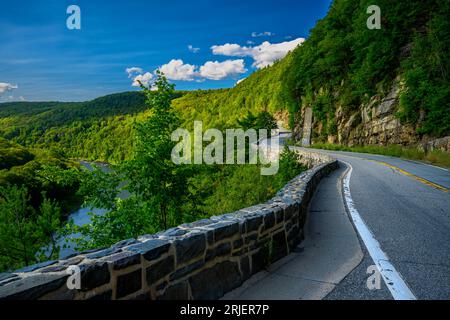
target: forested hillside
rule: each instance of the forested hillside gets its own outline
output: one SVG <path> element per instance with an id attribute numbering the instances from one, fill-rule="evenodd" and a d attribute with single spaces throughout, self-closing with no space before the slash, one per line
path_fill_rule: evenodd
<path id="1" fill-rule="evenodd" d="M 49 149 L 69 157 L 117 163 L 132 155 L 133 139 L 133 122 L 144 119 L 148 114 L 145 105 L 145 96 L 140 92 L 125 92 L 101 97 L 91 101 L 71 103 L 65 102 L 17 102 L 0 104 L 0 136 L 18 143 L 22 145 Z M 174 98 L 180 97 L 184 92 L 179 91 L 175 93 Z"/>
<path id="2" fill-rule="evenodd" d="M 299 165 L 297 157 L 286 149 L 281 159 L 279 173 L 273 177 L 260 177 L 259 166 L 176 166 L 170 160 L 173 143 L 170 138 L 173 130 L 180 126 L 191 129 L 194 120 L 203 120 L 205 128 L 271 128 L 276 124 L 273 115 L 288 121 L 297 139 L 302 132 L 305 110 L 311 108 L 313 114 L 312 133 L 313 142 L 326 142 L 348 146 L 397 144 L 415 146 L 450 135 L 450 0 L 415 0 L 403 1 L 381 0 L 335 0 L 325 18 L 317 22 L 304 43 L 275 64 L 257 71 L 231 89 L 184 92 L 176 92 L 164 76 L 158 73 L 159 91 L 129 92 L 110 95 L 86 102 L 20 102 L 0 104 L 0 271 L 47 259 L 57 254 L 58 248 L 49 255 L 42 252 L 44 246 L 55 242 L 55 235 L 65 234 L 61 229 L 66 215 L 83 200 L 108 212 L 83 228 L 71 230 L 90 236 L 79 240 L 85 248 L 107 246 L 119 240 L 157 231 L 215 214 L 231 211 L 266 200 L 288 181 L 307 168 Z M 108 174 L 96 169 L 92 174 L 80 168 L 75 159 L 107 162 L 118 165 Z M 381 8 L 381 29 L 369 30 L 366 25 L 368 6 L 376 4 Z M 133 195 L 122 201 L 116 201 L 116 190 L 126 181 L 126 190 Z M 24 229 L 27 237 L 19 237 Z M 22 245 L 26 250 L 15 250 Z"/>
<path id="3" fill-rule="evenodd" d="M 195 120 L 203 120 L 204 127 L 231 128 L 251 111 L 254 115 L 265 110 L 273 114 L 290 111 L 290 127 L 299 131 L 302 124 L 302 115 L 306 107 L 312 107 L 314 117 L 313 138 L 316 142 L 335 141 L 344 144 L 380 144 L 399 143 L 407 145 L 419 142 L 422 137 L 442 137 L 450 134 L 450 86 L 448 73 L 450 68 L 450 24 L 448 18 L 450 11 L 450 0 L 401 1 L 335 0 L 326 17 L 317 23 L 304 43 L 272 66 L 257 71 L 231 89 L 201 90 L 176 94 L 172 104 L 180 116 L 184 127 L 190 128 Z M 102 161 L 119 162 L 131 156 L 133 136 L 133 122 L 147 117 L 142 93 L 126 92 L 79 103 L 37 102 L 0 103 L 0 135 L 23 145 L 57 149 L 70 157 Z M 381 9 L 381 30 L 369 30 L 366 25 L 368 5 L 377 4 Z M 395 103 L 389 106 L 390 118 L 376 117 L 380 113 L 376 109 L 393 87 L 398 89 L 393 95 Z M 391 133 L 383 133 L 386 128 L 391 128 Z"/>
<path id="4" fill-rule="evenodd" d="M 396 105 L 395 115 L 403 125 L 410 125 L 419 136 L 425 134 L 436 137 L 450 134 L 450 86 L 448 73 L 450 66 L 450 24 L 448 19 L 450 12 L 450 1 L 428 0 L 397 1 L 335 0 L 327 16 L 318 22 L 305 42 L 280 62 L 257 72 L 232 89 L 224 90 L 193 92 L 175 101 L 175 107 L 187 120 L 202 119 L 210 126 L 228 125 L 248 111 L 265 110 L 272 112 L 287 108 L 291 115 L 291 127 L 301 123 L 302 107 L 309 106 L 313 108 L 315 123 L 315 136 L 319 139 L 339 135 L 343 129 L 336 119 L 339 113 L 341 123 L 346 123 L 353 115 L 352 126 L 356 128 L 361 122 L 360 110 L 362 104 L 367 103 L 374 97 L 386 96 L 396 80 L 401 83 L 400 103 Z M 365 24 L 369 16 L 366 12 L 368 6 L 374 4 L 381 8 L 381 30 L 369 30 Z"/>
<path id="5" fill-rule="evenodd" d="M 285 74 L 287 74 L 292 66 L 292 55 L 288 54 L 285 58 L 277 62 L 272 67 L 267 67 L 254 73 L 231 89 L 209 90 L 200 90 L 189 93 L 173 101 L 174 107 L 180 114 L 186 127 L 191 126 L 194 120 L 202 120 L 204 123 L 204 127 L 213 127 L 217 128 L 234 127 L 237 120 L 241 119 L 249 112 L 256 114 L 263 111 L 267 111 L 273 114 L 279 111 L 293 109 L 296 102 L 290 92 L 284 88 L 283 80 Z"/>
<path id="6" fill-rule="evenodd" d="M 337 128 L 335 118 L 337 109 L 341 108 L 344 114 L 351 115 L 360 108 L 361 104 L 369 102 L 374 95 L 385 96 L 391 88 L 395 78 L 399 77 L 401 87 L 400 102 L 397 108 L 397 115 L 404 124 L 412 124 L 418 133 L 441 136 L 450 134 L 450 85 L 448 75 L 450 64 L 450 25 L 448 19 L 450 11 L 450 1 L 419 1 L 397 1 L 381 0 L 376 2 L 363 0 L 336 0 L 331 8 L 326 18 L 320 21 L 312 31 L 309 38 L 299 49 L 294 52 L 292 66 L 286 78 L 285 84 L 303 106 L 308 105 L 313 107 L 314 115 L 323 123 L 323 136 L 335 134 Z M 367 15 L 366 8 L 374 3 L 381 7 L 381 30 L 369 30 L 366 26 Z M 299 109 L 300 103 L 290 110 L 293 116 Z"/>

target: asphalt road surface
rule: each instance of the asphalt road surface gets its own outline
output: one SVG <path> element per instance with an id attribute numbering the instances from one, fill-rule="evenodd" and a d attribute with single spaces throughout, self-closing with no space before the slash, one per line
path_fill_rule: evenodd
<path id="1" fill-rule="evenodd" d="M 391 157 L 358 153 L 317 150 L 337 158 L 342 166 L 352 169 L 349 183 L 352 205 L 357 211 L 360 217 L 370 231 L 379 248 L 387 257 L 399 277 L 416 299 L 450 299 L 450 171 L 421 163 Z M 327 295 L 326 299 L 363 299 L 367 298 L 386 299 L 398 298 L 387 290 L 384 282 L 378 294 L 369 291 L 365 285 L 368 275 L 366 271 L 368 266 L 374 264 L 372 256 L 363 236 L 355 224 L 364 254 L 364 260 L 350 273 Z M 320 188 L 316 196 L 320 197 Z M 325 197 L 320 201 L 327 201 Z M 348 201 L 343 194 L 343 199 Z"/>

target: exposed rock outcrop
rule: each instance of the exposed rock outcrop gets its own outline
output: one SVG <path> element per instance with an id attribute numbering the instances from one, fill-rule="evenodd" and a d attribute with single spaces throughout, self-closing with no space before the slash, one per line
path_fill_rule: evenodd
<path id="1" fill-rule="evenodd" d="M 399 97 L 402 89 L 399 79 L 396 80 L 388 94 L 384 96 L 376 95 L 371 98 L 368 103 L 361 105 L 358 111 L 351 113 L 345 112 L 341 106 L 337 106 L 334 119 L 337 129 L 337 134 L 333 135 L 329 135 L 325 137 L 326 142 L 336 144 L 340 144 L 349 146 L 366 145 L 379 145 L 383 146 L 395 144 L 406 146 L 416 146 L 421 149 L 427 151 L 438 150 L 450 152 L 450 137 L 434 138 L 427 136 L 421 136 L 418 134 L 415 126 L 408 124 L 402 124 L 396 114 L 399 107 Z M 304 119 L 305 112 L 310 106 L 302 106 L 299 116 L 302 120 L 294 129 L 294 138 L 298 141 L 303 141 L 304 132 L 304 128 L 308 126 Z M 320 135 L 323 129 L 323 124 L 313 118 L 313 138 L 312 142 L 324 142 L 324 137 Z"/>

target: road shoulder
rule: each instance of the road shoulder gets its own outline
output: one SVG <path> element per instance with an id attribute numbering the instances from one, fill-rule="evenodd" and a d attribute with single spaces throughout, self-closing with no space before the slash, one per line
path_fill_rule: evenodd
<path id="1" fill-rule="evenodd" d="M 272 265 L 268 269 L 253 276 L 240 287 L 225 295 L 223 299 L 251 300 L 280 299 L 296 300 L 301 299 L 322 299 L 335 289 L 344 278 L 361 263 L 364 257 L 358 237 L 348 217 L 344 204 L 341 191 L 341 177 L 346 167 L 342 165 L 339 169 L 322 179 L 310 204 L 308 218 L 305 227 L 305 239 L 299 246 L 296 251 Z"/>

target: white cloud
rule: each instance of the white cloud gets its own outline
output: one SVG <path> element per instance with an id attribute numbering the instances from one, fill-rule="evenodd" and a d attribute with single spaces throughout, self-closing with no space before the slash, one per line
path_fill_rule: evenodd
<path id="1" fill-rule="evenodd" d="M 131 68 L 126 68 L 126 70 L 125 70 L 128 75 L 129 78 L 133 77 L 133 75 L 137 74 L 141 74 L 143 73 L 143 69 L 139 67 L 129 67 Z"/>
<path id="2" fill-rule="evenodd" d="M 199 67 L 195 65 L 186 64 L 180 59 L 173 59 L 169 62 L 158 69 L 170 80 L 187 81 L 198 81 L 200 82 L 206 79 L 213 80 L 220 80 L 238 75 L 246 72 L 244 60 L 240 59 L 236 60 L 227 60 L 222 62 L 214 61 L 207 61 L 206 63 Z"/>
<path id="3" fill-rule="evenodd" d="M 184 64 L 183 60 L 179 59 L 172 59 L 170 62 L 160 67 L 159 70 L 164 73 L 166 77 L 170 80 L 193 81 L 196 75 L 196 65 Z"/>
<path id="4" fill-rule="evenodd" d="M 192 46 L 194 45 L 188 45 L 188 48 L 190 52 L 197 53 L 200 51 L 200 48 L 194 47 Z"/>
<path id="5" fill-rule="evenodd" d="M 0 94 L 2 94 L 8 91 L 11 91 L 18 88 L 18 85 L 13 85 L 9 83 L 4 83 L 0 82 Z"/>
<path id="6" fill-rule="evenodd" d="M 239 59 L 237 60 L 227 60 L 222 62 L 214 61 L 207 61 L 204 65 L 200 67 L 200 76 L 207 79 L 214 80 L 221 80 L 229 77 L 233 77 L 243 73 L 247 72 L 247 69 L 245 69 L 245 64 L 243 59 Z"/>
<path id="7" fill-rule="evenodd" d="M 232 44 L 228 43 L 223 45 L 216 45 L 211 47 L 213 54 L 235 57 L 251 57 L 255 60 L 253 66 L 257 68 L 262 68 L 271 65 L 276 61 L 285 57 L 288 52 L 293 50 L 305 40 L 304 38 L 298 38 L 291 41 L 282 42 L 273 44 L 267 41 L 263 42 L 261 45 L 252 47 L 250 46 L 241 46 L 237 44 Z"/>
<path id="8" fill-rule="evenodd" d="M 233 44 L 227 43 L 223 45 L 215 45 L 211 47 L 213 54 L 216 55 L 232 56 L 239 57 L 252 56 L 253 52 L 253 48 L 251 47 L 241 46 L 237 44 Z"/>
<path id="9" fill-rule="evenodd" d="M 147 72 L 143 74 L 140 74 L 134 77 L 133 80 L 132 86 L 139 87 L 140 85 L 140 83 L 145 86 L 147 87 L 149 86 L 152 79 L 153 79 L 153 75 L 151 73 Z"/>
<path id="10" fill-rule="evenodd" d="M 263 32 L 252 32 L 251 36 L 254 37 L 267 37 L 274 36 L 275 34 L 275 33 L 267 31 Z"/>

